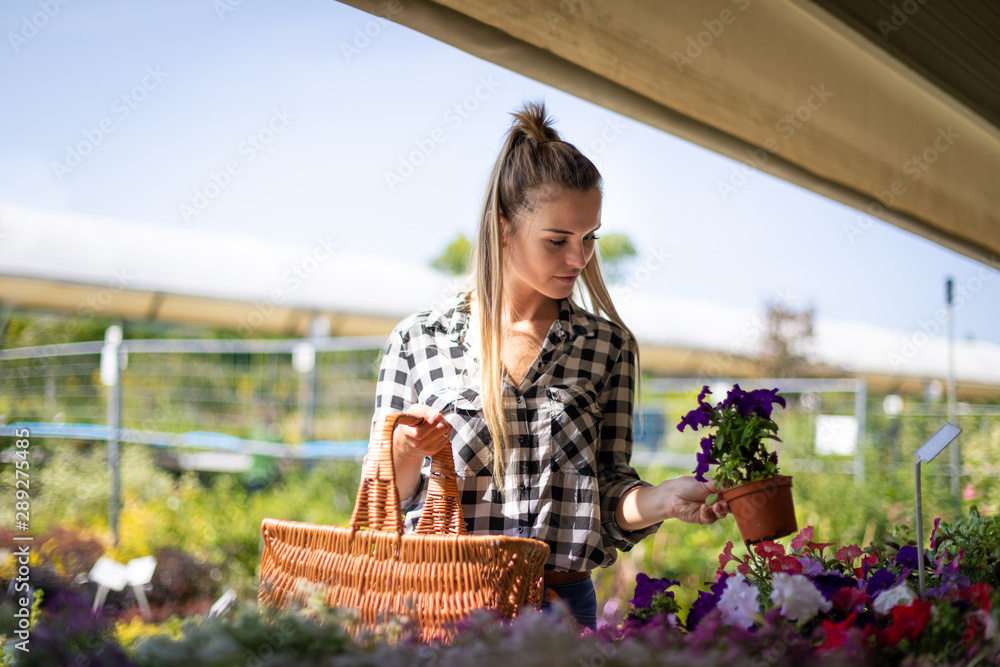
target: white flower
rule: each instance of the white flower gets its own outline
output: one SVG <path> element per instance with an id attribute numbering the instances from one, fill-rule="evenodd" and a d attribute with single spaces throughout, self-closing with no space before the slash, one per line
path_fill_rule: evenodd
<path id="1" fill-rule="evenodd" d="M 724 621 L 729 625 L 750 628 L 754 622 L 754 616 L 759 612 L 758 589 L 746 581 L 746 577 L 742 574 L 736 574 L 727 579 L 725 588 L 721 595 L 717 606 L 720 610 Z"/>
<path id="2" fill-rule="evenodd" d="M 772 575 L 772 583 L 771 600 L 777 605 L 781 606 L 781 614 L 792 621 L 805 623 L 812 619 L 819 611 L 828 612 L 832 608 L 831 604 L 808 578 L 800 574 L 791 574 L 783 572 L 779 572 Z"/>
<path id="3" fill-rule="evenodd" d="M 886 615 L 890 613 L 893 608 L 900 605 L 904 606 L 908 605 L 918 598 L 916 594 L 905 582 L 892 588 L 881 591 L 875 598 L 872 607 L 877 614 Z"/>

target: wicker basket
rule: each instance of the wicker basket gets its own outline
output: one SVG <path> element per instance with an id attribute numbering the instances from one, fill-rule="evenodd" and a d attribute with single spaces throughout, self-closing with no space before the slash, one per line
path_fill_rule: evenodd
<path id="1" fill-rule="evenodd" d="M 301 583 L 319 584 L 329 606 L 355 608 L 360 614 L 356 632 L 394 617 L 408 616 L 417 620 L 424 640 L 452 640 L 455 624 L 474 609 L 491 609 L 510 619 L 525 605 L 539 606 L 543 597 L 543 569 L 550 552 L 547 544 L 537 540 L 494 535 L 468 536 L 458 495 L 451 446 L 445 446 L 434 457 L 425 503 L 416 532 L 404 534 L 391 448 L 392 434 L 397 423 L 420 425 L 422 418 L 400 412 L 386 416 L 379 441 L 370 450 L 376 458 L 361 480 L 349 529 L 267 518 L 262 521 L 263 547 L 258 598 L 261 603 L 281 607 L 304 600 Z"/>

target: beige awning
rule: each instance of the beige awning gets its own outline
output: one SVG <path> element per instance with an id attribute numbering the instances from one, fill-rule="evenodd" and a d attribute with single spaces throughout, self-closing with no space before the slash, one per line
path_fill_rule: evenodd
<path id="1" fill-rule="evenodd" d="M 409 27 L 489 61 L 715 151 L 856 208 L 860 213 L 843 224 L 847 238 L 861 239 L 876 217 L 1000 269 L 1000 215 L 996 201 L 1000 180 L 999 77 L 994 75 L 1000 55 L 1000 14 L 987 3 L 939 3 L 932 7 L 919 0 L 895 4 L 794 0 L 504 0 L 397 0 L 346 0 L 348 4 Z"/>

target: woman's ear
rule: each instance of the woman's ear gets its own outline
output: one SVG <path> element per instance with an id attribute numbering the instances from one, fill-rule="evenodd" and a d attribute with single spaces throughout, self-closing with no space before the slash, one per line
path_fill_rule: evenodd
<path id="1" fill-rule="evenodd" d="M 506 247 L 508 242 L 508 236 L 510 228 L 510 224 L 508 220 L 504 214 L 500 214 L 500 220 L 501 224 L 500 228 L 502 243 L 502 247 Z"/>

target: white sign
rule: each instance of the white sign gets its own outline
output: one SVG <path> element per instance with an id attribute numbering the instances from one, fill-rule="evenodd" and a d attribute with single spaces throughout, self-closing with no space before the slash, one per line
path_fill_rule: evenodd
<path id="1" fill-rule="evenodd" d="M 947 423 L 915 452 L 916 456 L 926 463 L 931 461 L 953 441 L 962 430 L 951 423 Z"/>

